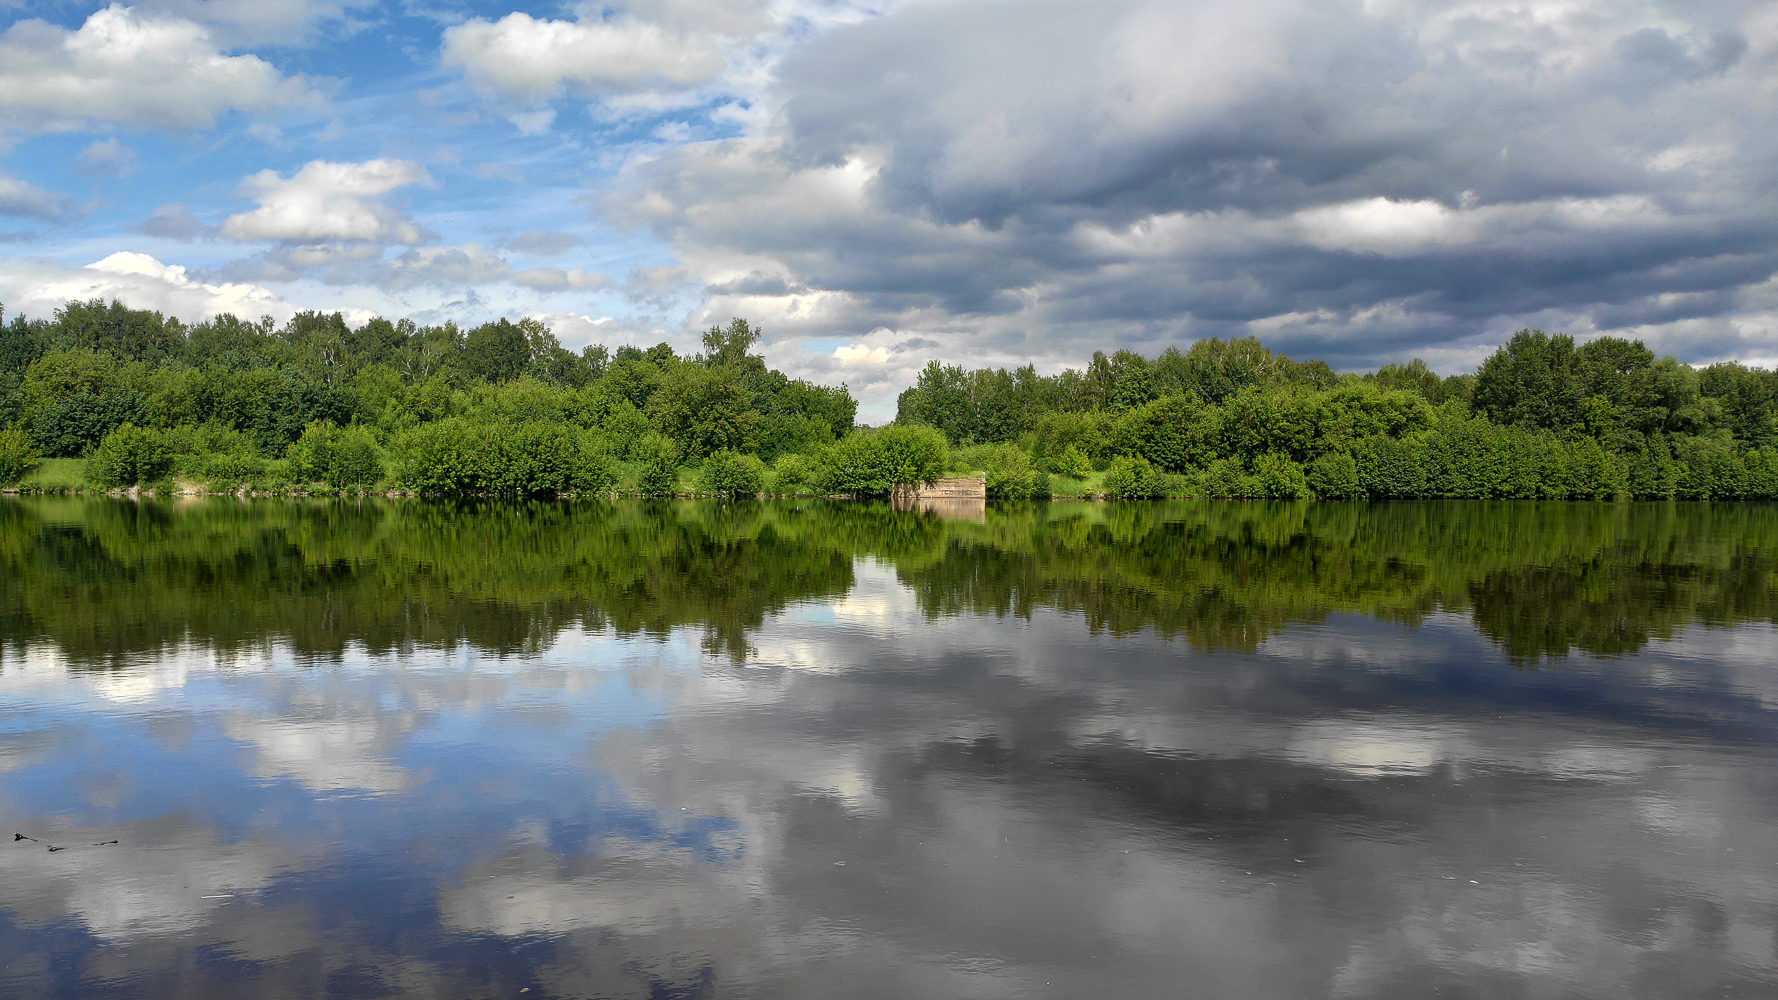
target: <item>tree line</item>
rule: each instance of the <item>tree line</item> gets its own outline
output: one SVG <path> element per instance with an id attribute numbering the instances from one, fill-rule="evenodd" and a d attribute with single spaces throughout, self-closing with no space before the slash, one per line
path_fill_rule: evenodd
<path id="1" fill-rule="evenodd" d="M 856 402 L 847 390 L 790 378 L 750 352 L 760 333 L 742 319 L 706 332 L 702 352 L 681 356 L 669 346 L 567 349 L 537 320 L 498 320 L 468 329 L 375 319 L 355 329 L 339 314 L 299 313 L 283 326 L 226 315 L 191 326 L 153 312 L 93 301 L 70 303 L 45 322 L 16 317 L 0 326 L 0 486 L 18 481 L 44 459 L 80 459 L 93 486 L 119 487 L 181 479 L 220 489 L 403 488 L 425 493 L 530 496 L 627 491 L 661 496 L 690 489 L 729 494 L 758 493 L 770 485 L 794 491 L 826 487 L 886 494 L 896 474 L 936 476 L 945 445 L 935 432 L 917 427 L 861 436 L 855 427 Z"/>
<path id="2" fill-rule="evenodd" d="M 1151 359 L 1126 351 L 1095 354 L 1089 367 L 1044 378 L 1028 366 L 1013 372 L 930 363 L 898 400 L 898 421 L 933 426 L 1017 492 L 1045 476 L 1078 479 L 1097 472 L 1106 495 L 1301 498 L 1778 499 L 1778 373 L 1726 362 L 1699 369 L 1653 353 L 1643 343 L 1606 336 L 1580 345 L 1566 335 L 1527 330 L 1515 334 L 1473 373 L 1440 378 L 1418 360 L 1366 374 L 1338 374 L 1319 361 L 1299 362 L 1273 353 L 1254 339 L 1206 339 Z"/>
<path id="3" fill-rule="evenodd" d="M 898 400 L 894 424 L 859 428 L 850 391 L 789 378 L 752 353 L 761 333 L 742 318 L 704 333 L 701 352 L 680 356 L 669 346 L 565 349 L 540 321 L 500 319 L 468 329 L 375 319 L 354 329 L 338 314 L 300 313 L 282 326 L 225 315 L 196 325 L 98 300 L 70 303 L 49 319 L 0 323 L 0 486 L 20 480 L 44 459 L 82 459 L 83 476 L 99 487 L 191 481 L 215 490 L 400 490 L 443 495 L 888 494 L 897 483 L 929 481 L 948 472 L 983 472 L 996 499 L 1049 496 L 1303 498 L 1778 499 L 1778 374 L 1726 362 L 1698 369 L 1626 340 L 1520 331 L 1471 374 L 1440 378 L 1418 360 L 1361 375 L 1279 355 L 1252 339 L 1207 339 L 1148 358 L 1132 352 L 1096 353 L 1087 367 L 1054 374 L 929 364 Z"/>

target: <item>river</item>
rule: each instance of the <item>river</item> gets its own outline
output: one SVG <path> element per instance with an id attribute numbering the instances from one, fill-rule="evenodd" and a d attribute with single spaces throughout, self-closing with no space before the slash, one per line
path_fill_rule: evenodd
<path id="1" fill-rule="evenodd" d="M 845 502 L 490 504 L 49 498 L 0 500 L 0 997 L 347 998 L 1710 997 L 1778 994 L 1778 508 L 1752 505 L 1496 503 L 1174 503 L 1005 505 L 948 517 Z"/>

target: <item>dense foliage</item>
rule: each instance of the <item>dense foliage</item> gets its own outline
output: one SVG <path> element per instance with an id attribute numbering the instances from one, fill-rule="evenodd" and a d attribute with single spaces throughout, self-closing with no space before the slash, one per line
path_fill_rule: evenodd
<path id="1" fill-rule="evenodd" d="M 0 428 L 0 486 L 11 486 L 40 465 L 41 458 L 30 439 L 22 430 L 15 428 Z"/>
<path id="2" fill-rule="evenodd" d="M 1096 354 L 1089 369 L 1040 378 L 1029 366 L 1014 373 L 929 365 L 898 401 L 898 420 L 938 427 L 953 447 L 997 445 L 1023 451 L 1039 472 L 1079 479 L 1091 468 L 1102 472 L 1100 491 L 1110 497 L 1192 496 L 1277 498 L 1778 499 L 1778 374 L 1726 362 L 1698 370 L 1629 341 L 1608 337 L 1577 346 L 1569 336 L 1522 330 L 1470 376 L 1439 378 L 1418 361 L 1365 375 L 1337 375 L 1320 362 L 1300 363 L 1275 355 L 1253 340 L 1198 340 L 1186 353 L 1171 348 L 1153 361 L 1131 353 Z"/>
<path id="3" fill-rule="evenodd" d="M 681 357 L 669 347 L 567 350 L 536 320 L 496 321 L 467 330 L 374 320 L 353 330 L 340 315 L 300 314 L 282 327 L 225 316 L 190 327 L 155 313 L 95 301 L 71 303 L 48 322 L 16 318 L 0 327 L 0 428 L 11 427 L 0 472 L 17 479 L 38 454 L 52 458 L 107 457 L 102 476 L 89 461 L 89 481 L 104 486 L 177 477 L 223 487 L 367 489 L 380 484 L 425 492 L 524 495 L 611 490 L 627 472 L 626 489 L 673 494 L 698 477 L 683 471 L 715 454 L 740 454 L 759 465 L 789 454 L 817 455 L 853 433 L 856 404 L 847 391 L 790 379 L 750 352 L 760 334 L 741 319 L 705 334 L 703 353 Z M 116 466 L 105 443 L 125 426 L 156 434 L 173 458 L 170 467 L 147 480 L 131 467 Z"/>
<path id="4" fill-rule="evenodd" d="M 1698 370 L 1611 336 L 1577 345 L 1571 337 L 1524 330 L 1470 375 L 1440 378 L 1417 361 L 1358 376 L 1277 355 L 1254 340 L 1202 340 L 1151 359 L 1124 350 L 1054 376 L 929 364 L 899 399 L 896 423 L 873 431 L 854 427 L 856 404 L 847 390 L 790 379 L 751 352 L 760 334 L 743 319 L 705 333 L 702 353 L 680 357 L 670 347 L 566 350 L 540 322 L 498 320 L 469 330 L 373 320 L 354 330 L 338 315 L 300 314 L 280 328 L 226 316 L 190 327 L 157 314 L 97 302 L 71 303 L 51 320 L 0 324 L 0 478 L 27 476 L 40 459 L 87 458 L 87 480 L 106 487 L 183 479 L 217 489 L 405 489 L 429 494 L 538 496 L 617 491 L 642 495 L 840 494 L 873 497 L 953 472 L 984 476 L 990 498 L 1010 500 L 1089 492 L 1109 497 L 1644 499 L 1778 499 L 1778 374 L 1726 362 Z"/>

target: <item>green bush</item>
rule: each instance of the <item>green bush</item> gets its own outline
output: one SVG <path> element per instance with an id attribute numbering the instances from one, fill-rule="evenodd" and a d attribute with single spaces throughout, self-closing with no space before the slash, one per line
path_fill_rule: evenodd
<path id="1" fill-rule="evenodd" d="M 922 425 L 891 424 L 875 431 L 857 431 L 822 452 L 817 480 L 822 492 L 866 496 L 888 496 L 898 484 L 933 483 L 943 475 L 947 465 L 948 451 L 943 435 L 934 428 Z"/>
<path id="2" fill-rule="evenodd" d="M 597 493 L 609 490 L 616 477 L 602 439 L 592 432 L 582 432 L 567 424 L 534 422 L 484 424 L 460 418 L 449 418 L 410 430 L 397 441 L 401 482 L 418 493 L 437 495 L 487 495 L 511 497 L 553 496 L 568 493 Z"/>
<path id="3" fill-rule="evenodd" d="M 1254 495 L 1254 488 L 1241 462 L 1236 459 L 1229 458 L 1212 461 L 1198 476 L 1198 487 L 1203 496 L 1214 498 L 1233 498 L 1248 497 Z"/>
<path id="4" fill-rule="evenodd" d="M 1375 435 L 1360 439 L 1355 444 L 1355 458 L 1360 483 L 1366 494 L 1379 499 L 1421 498 L 1427 494 L 1427 475 L 1424 445 L 1418 441 L 1398 439 Z"/>
<path id="5" fill-rule="evenodd" d="M 1101 411 L 1076 412 L 1052 411 L 1041 415 L 1037 420 L 1033 437 L 1033 449 L 1041 468 L 1052 473 L 1064 473 L 1057 463 L 1071 446 L 1088 459 L 1089 469 L 1103 469 L 1109 458 L 1113 433 L 1112 415 Z"/>
<path id="6" fill-rule="evenodd" d="M 126 487 L 156 482 L 167 477 L 172 471 L 174 456 L 162 432 L 125 423 L 106 435 L 94 450 L 88 464 L 88 476 L 95 485 L 108 488 Z"/>
<path id="7" fill-rule="evenodd" d="M 1656 434 L 1636 450 L 1623 455 L 1627 492 L 1636 499 L 1671 500 L 1677 496 L 1682 468 L 1673 458 L 1664 439 Z"/>
<path id="8" fill-rule="evenodd" d="M 1086 477 L 1092 470 L 1091 460 L 1077 443 L 1070 442 L 1053 461 L 1053 471 L 1060 475 L 1078 479 Z"/>
<path id="9" fill-rule="evenodd" d="M 35 442 L 47 456 L 76 457 L 87 453 L 111 431 L 124 424 L 144 421 L 146 417 L 139 398 L 132 392 L 120 389 L 102 393 L 80 392 L 50 400 L 33 412 L 31 423 Z"/>
<path id="10" fill-rule="evenodd" d="M 980 457 L 980 466 L 985 475 L 985 486 L 987 498 L 999 500 L 1043 499 L 1050 495 L 1048 475 L 1034 466 L 1027 452 L 1014 445 L 1004 444 L 989 447 Z"/>
<path id="11" fill-rule="evenodd" d="M 41 465 L 42 457 L 35 448 L 29 436 L 16 426 L 0 429 L 0 486 L 11 486 Z"/>
<path id="12" fill-rule="evenodd" d="M 777 494 L 794 495 L 811 491 L 817 472 L 815 464 L 805 455 L 794 453 L 780 455 L 774 465 L 769 484 L 770 491 Z"/>
<path id="13" fill-rule="evenodd" d="M 678 484 L 677 448 L 671 440 L 657 433 L 649 433 L 633 444 L 631 452 L 642 467 L 638 485 L 638 492 L 645 497 L 667 497 L 675 494 Z"/>
<path id="14" fill-rule="evenodd" d="M 1301 465 L 1282 453 L 1268 452 L 1255 458 L 1251 479 L 1253 496 L 1272 499 L 1305 499 L 1313 496 Z"/>
<path id="15" fill-rule="evenodd" d="M 1344 452 L 1333 452 L 1321 456 L 1313 461 L 1306 470 L 1306 480 L 1309 487 L 1317 496 L 1329 499 L 1351 499 L 1361 496 L 1363 492 L 1356 463 L 1352 456 Z"/>
<path id="16" fill-rule="evenodd" d="M 1103 477 L 1103 492 L 1107 498 L 1117 500 L 1152 498 L 1161 495 L 1161 483 L 1156 471 L 1148 460 L 1140 456 L 1121 456 L 1112 460 Z"/>
<path id="17" fill-rule="evenodd" d="M 1624 468 L 1593 438 L 1587 437 L 1574 442 L 1570 449 L 1568 465 L 1569 495 L 1571 499 L 1586 500 L 1613 500 L 1627 494 L 1627 479 Z"/>
<path id="18" fill-rule="evenodd" d="M 720 449 L 708 456 L 699 471 L 697 480 L 700 491 L 708 494 L 736 498 L 752 498 L 764 491 L 767 469 L 758 457 Z"/>
<path id="19" fill-rule="evenodd" d="M 251 454 L 221 453 L 195 456 L 186 466 L 188 476 L 206 482 L 213 490 L 232 490 L 243 484 L 271 486 L 276 478 L 268 461 Z"/>
<path id="20" fill-rule="evenodd" d="M 368 487 L 384 477 L 380 450 L 372 433 L 363 426 L 337 427 L 329 420 L 309 423 L 300 438 L 286 449 L 292 476 L 299 482 L 320 482 L 337 488 Z"/>
<path id="21" fill-rule="evenodd" d="M 1725 434 L 1676 439 L 1673 443 L 1675 456 L 1680 465 L 1677 494 L 1681 500 L 1739 500 L 1747 494 L 1746 465 L 1736 453 L 1734 442 Z"/>

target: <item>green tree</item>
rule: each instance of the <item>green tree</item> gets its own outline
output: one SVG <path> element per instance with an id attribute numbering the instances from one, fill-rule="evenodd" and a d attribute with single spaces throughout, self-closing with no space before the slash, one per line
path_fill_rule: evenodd
<path id="1" fill-rule="evenodd" d="M 527 331 L 521 325 L 502 319 L 475 327 L 466 337 L 462 353 L 463 368 L 469 376 L 492 382 L 503 382 L 519 377 L 526 369 L 532 359 L 532 343 Z"/>
<path id="2" fill-rule="evenodd" d="M 115 300 L 107 304 L 102 300 L 95 299 L 85 302 L 71 302 L 58 311 L 51 328 L 56 346 L 64 350 L 104 351 L 122 360 L 156 363 L 183 353 L 185 328 L 177 319 L 167 319 L 157 312 L 130 309 Z"/>
<path id="3" fill-rule="evenodd" d="M 719 450 L 753 451 L 754 431 L 759 418 L 744 387 L 731 369 L 676 363 L 666 371 L 658 389 L 649 399 L 648 412 L 654 426 L 674 441 L 681 455 L 693 460 L 699 460 Z"/>
<path id="4" fill-rule="evenodd" d="M 701 337 L 705 352 L 700 359 L 705 365 L 732 367 L 740 365 L 747 359 L 753 347 L 762 337 L 762 330 L 752 326 L 744 319 L 736 317 L 726 327 L 714 326 Z"/>
<path id="5" fill-rule="evenodd" d="M 1478 372 L 1473 401 L 1475 408 L 1497 423 L 1541 428 L 1564 432 L 1580 423 L 1586 391 L 1578 372 L 1579 361 L 1572 337 L 1560 334 L 1550 336 L 1539 330 L 1521 330 L 1485 361 Z"/>
<path id="6" fill-rule="evenodd" d="M 1131 408 L 1118 417 L 1113 429 L 1113 449 L 1121 454 L 1140 455 L 1154 466 L 1167 472 L 1182 473 L 1202 466 L 1215 456 L 1217 448 L 1218 423 L 1214 415 L 1193 395 L 1164 397 Z M 1067 447 L 1077 447 L 1072 441 Z"/>

